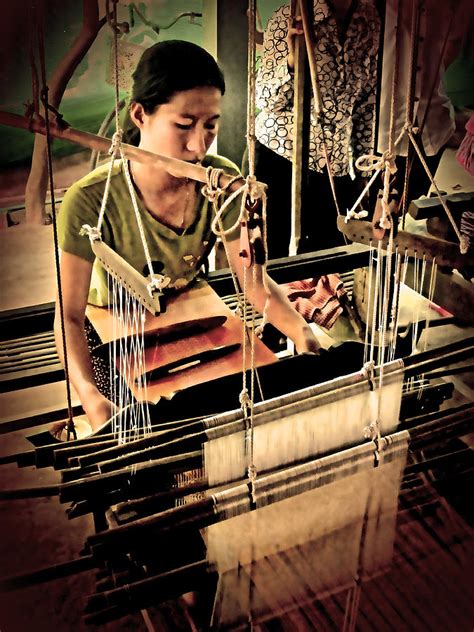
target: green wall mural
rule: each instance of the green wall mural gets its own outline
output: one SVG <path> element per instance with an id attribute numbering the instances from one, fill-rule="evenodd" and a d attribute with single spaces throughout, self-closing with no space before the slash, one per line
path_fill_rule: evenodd
<path id="1" fill-rule="evenodd" d="M 114 106 L 114 89 L 111 78 L 112 36 L 110 28 L 105 24 L 83 60 L 78 67 L 69 83 L 59 110 L 70 125 L 86 131 L 97 132 L 103 119 Z M 0 36 L 0 54 L 3 61 L 0 77 L 0 108 L 20 114 L 25 114 L 25 104 L 32 99 L 32 82 L 29 47 L 32 28 L 37 28 L 32 20 L 31 1 L 20 0 L 2 8 L 3 20 Z M 47 72 L 49 78 L 80 31 L 82 22 L 82 3 L 77 0 L 45 0 L 46 13 L 45 26 L 45 53 Z M 183 17 L 169 28 L 162 28 L 157 34 L 134 13 L 134 26 L 120 38 L 120 51 L 134 49 L 136 59 L 141 51 L 161 39 L 186 39 L 202 45 L 201 18 Z M 165 27 L 176 20 L 181 13 L 202 13 L 202 2 L 198 0 L 176 0 L 165 2 L 147 1 L 135 3 L 141 15 L 152 23 Z M 23 131 L 1 127 L 0 164 L 6 166 L 28 161 L 32 151 L 34 136 Z M 58 141 L 54 145 L 55 157 L 81 150 L 69 144 Z M 118 8 L 119 21 L 130 21 L 129 3 L 119 3 Z M 121 96 L 126 96 L 126 90 L 121 90 Z"/>

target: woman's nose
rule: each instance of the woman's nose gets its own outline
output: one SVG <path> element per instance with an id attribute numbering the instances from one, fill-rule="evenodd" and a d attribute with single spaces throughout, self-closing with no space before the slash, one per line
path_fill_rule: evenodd
<path id="1" fill-rule="evenodd" d="M 206 141 L 206 136 L 205 131 L 198 128 L 194 128 L 190 133 L 187 140 L 187 150 L 193 153 L 197 159 L 202 159 L 205 155 L 207 150 Z"/>

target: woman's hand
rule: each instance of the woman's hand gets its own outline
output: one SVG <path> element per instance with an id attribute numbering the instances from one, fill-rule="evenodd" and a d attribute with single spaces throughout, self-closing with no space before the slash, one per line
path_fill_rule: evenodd
<path id="1" fill-rule="evenodd" d="M 98 391 L 89 393 L 83 405 L 83 409 L 87 416 L 87 422 L 83 416 L 74 420 L 74 433 L 67 431 L 68 422 L 64 420 L 54 423 L 49 430 L 53 437 L 60 441 L 65 441 L 75 439 L 82 439 L 86 438 L 103 426 L 116 411 L 116 407 Z"/>
<path id="2" fill-rule="evenodd" d="M 288 68 L 292 73 L 294 69 L 295 58 L 294 60 L 295 42 L 296 37 L 304 33 L 302 25 L 302 19 L 300 16 L 296 16 L 295 19 L 288 19 L 288 28 L 287 39 L 288 53 L 287 60 Z"/>
<path id="3" fill-rule="evenodd" d="M 93 431 L 97 430 L 105 424 L 117 411 L 116 406 L 97 390 L 94 394 L 89 396 L 82 402 L 84 411 L 87 417 Z"/>
<path id="4" fill-rule="evenodd" d="M 305 353 L 311 353 L 315 354 L 320 352 L 321 347 L 313 331 L 309 325 L 306 322 L 302 327 L 299 335 L 294 341 L 296 350 L 298 354 Z"/>

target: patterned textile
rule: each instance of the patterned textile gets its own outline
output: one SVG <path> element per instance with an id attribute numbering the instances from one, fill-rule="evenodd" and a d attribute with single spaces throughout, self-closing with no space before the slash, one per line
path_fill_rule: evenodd
<path id="1" fill-rule="evenodd" d="M 373 0 L 354 0 L 349 17 L 344 42 L 340 41 L 336 21 L 327 4 L 322 0 L 314 0 L 314 31 L 317 45 L 315 50 L 323 108 L 323 120 L 324 134 L 334 175 L 341 176 L 350 173 L 350 163 L 361 155 L 372 151 L 372 143 L 377 75 L 377 58 L 379 41 L 380 21 Z M 256 79 L 257 104 L 261 111 L 256 118 L 256 134 L 259 142 L 275 152 L 291 160 L 293 148 L 293 113 L 294 83 L 287 65 L 288 46 L 286 40 L 291 8 L 286 4 L 272 15 L 265 30 L 262 60 Z M 313 105 L 312 112 L 309 145 L 309 169 L 321 172 L 325 165 L 323 153 L 321 126 L 316 122 Z"/>
<path id="2" fill-rule="evenodd" d="M 466 131 L 466 134 L 457 152 L 456 157 L 459 164 L 469 173 L 474 176 L 474 113 L 470 118 L 465 127 Z"/>
<path id="3" fill-rule="evenodd" d="M 468 241 L 468 248 L 474 248 L 474 212 L 470 211 L 464 211 L 461 216 L 460 230 L 463 235 L 467 237 Z"/>
<path id="4" fill-rule="evenodd" d="M 110 369 L 110 363 L 102 356 L 91 353 L 91 363 L 95 382 L 100 393 L 110 400 L 111 398 Z M 103 343 L 102 342 L 97 332 L 87 317 L 85 319 L 84 326 L 89 352 L 96 347 Z"/>
<path id="5" fill-rule="evenodd" d="M 343 282 L 337 274 L 332 274 L 319 277 L 297 281 L 282 285 L 290 301 L 293 305 L 297 312 L 303 316 L 307 322 L 313 322 L 328 329 L 332 327 L 343 310 L 342 304 L 346 296 L 346 292 L 343 286 Z"/>

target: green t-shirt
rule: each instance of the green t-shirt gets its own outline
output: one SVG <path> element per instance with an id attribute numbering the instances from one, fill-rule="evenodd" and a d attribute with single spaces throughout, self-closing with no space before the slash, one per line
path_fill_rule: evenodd
<path id="1" fill-rule="evenodd" d="M 172 280 L 168 288 L 181 289 L 193 282 L 215 243 L 215 236 L 210 228 L 214 214 L 213 205 L 200 193 L 195 221 L 180 235 L 154 218 L 137 199 L 154 273 L 167 275 Z M 76 255 L 94 264 L 89 294 L 89 303 L 101 306 L 108 305 L 108 292 L 107 273 L 95 258 L 88 236 L 79 235 L 82 225 L 97 226 L 109 165 L 107 164 L 98 168 L 72 185 L 64 197 L 58 217 L 59 245 L 62 251 Z M 101 227 L 101 239 L 145 277 L 149 274 L 143 247 L 121 161 L 116 161 L 113 168 L 105 214 Z M 223 157 L 207 155 L 201 164 L 205 167 L 210 166 L 223 169 L 227 174 L 239 174 L 238 166 Z M 223 219 L 224 228 L 228 229 L 238 220 L 241 201 L 239 196 L 225 211 Z M 232 238 L 237 237 L 234 231 Z"/>

